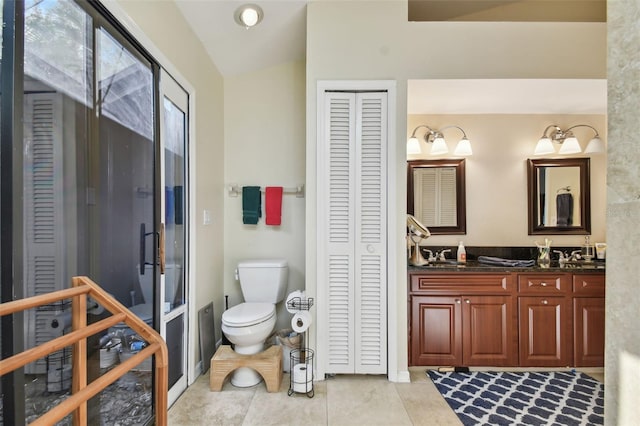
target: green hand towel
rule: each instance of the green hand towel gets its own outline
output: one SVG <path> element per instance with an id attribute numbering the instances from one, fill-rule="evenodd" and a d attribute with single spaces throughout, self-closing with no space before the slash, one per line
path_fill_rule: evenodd
<path id="1" fill-rule="evenodd" d="M 261 192 L 259 186 L 245 186 L 242 191 L 243 205 L 243 224 L 257 224 L 259 219 L 261 216 Z"/>

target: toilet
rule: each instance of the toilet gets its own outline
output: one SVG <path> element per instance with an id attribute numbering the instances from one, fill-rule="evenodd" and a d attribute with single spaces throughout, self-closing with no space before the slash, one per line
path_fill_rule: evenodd
<path id="1" fill-rule="evenodd" d="M 284 299 L 288 283 L 288 265 L 286 260 L 280 259 L 266 259 L 262 260 L 247 260 L 239 262 L 236 273 L 237 278 L 240 282 L 244 302 L 237 305 L 225 311 L 222 316 L 222 331 L 229 341 L 234 344 L 234 351 L 239 354 L 251 355 L 263 351 L 265 341 L 272 332 L 276 323 L 276 304 Z M 261 382 L 262 378 L 255 370 L 247 367 L 242 367 L 237 369 L 232 373 L 231 382 L 236 387 L 248 387 L 253 386 Z"/>
<path id="2" fill-rule="evenodd" d="M 153 300 L 154 284 L 153 265 L 145 265 L 144 269 L 144 274 L 141 274 L 139 267 L 136 267 L 136 273 L 143 298 L 143 303 L 131 306 L 128 309 L 149 326 L 153 328 Z M 109 333 L 115 336 L 128 336 L 137 334 L 124 323 L 119 323 L 109 329 Z M 166 273 L 176 267 L 178 274 L 181 269 L 181 265 L 172 264 L 167 264 L 165 268 Z"/>
<path id="3" fill-rule="evenodd" d="M 136 271 L 140 288 L 143 296 L 143 303 L 132 306 L 128 309 L 132 312 L 146 323 L 153 327 L 153 298 L 154 284 L 153 265 L 145 265 L 144 274 L 140 274 L 140 269 L 136 266 Z M 181 264 L 165 264 L 165 276 L 176 274 L 175 276 L 179 276 L 181 269 Z M 172 290 L 166 287 L 167 294 L 171 294 Z M 173 282 L 167 281 L 166 286 L 173 285 Z"/>
<path id="4" fill-rule="evenodd" d="M 132 306 L 128 309 L 150 326 L 153 326 L 152 322 L 153 318 L 153 294 L 154 282 L 153 265 L 144 265 L 144 274 L 140 274 L 140 269 L 136 267 L 136 273 L 143 298 L 143 303 Z"/>

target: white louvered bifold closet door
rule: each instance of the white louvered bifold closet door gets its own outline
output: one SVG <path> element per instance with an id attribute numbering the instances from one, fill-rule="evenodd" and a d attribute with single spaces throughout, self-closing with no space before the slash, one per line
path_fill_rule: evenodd
<path id="1" fill-rule="evenodd" d="M 386 257 L 386 170 L 387 112 L 385 92 L 361 93 L 327 92 L 325 96 L 324 125 L 325 140 L 321 142 L 321 162 L 319 171 L 320 201 L 319 229 L 326 230 L 319 235 L 326 252 L 319 255 L 319 291 L 326 290 L 326 349 L 326 373 L 386 374 L 387 370 L 387 347 L 386 294 L 387 288 Z"/>
<path id="2" fill-rule="evenodd" d="M 63 155 L 61 122 L 62 108 L 61 96 L 55 93 L 25 94 L 24 135 L 25 142 L 24 161 L 24 226 L 25 234 L 24 257 L 24 274 L 26 297 L 49 293 L 64 288 L 65 245 L 64 240 Z M 25 317 L 25 350 L 51 340 L 59 335 L 51 333 L 49 325 L 60 310 L 53 306 L 27 310 Z M 24 370 L 29 374 L 46 373 L 46 363 L 43 358 L 34 363 L 27 365 Z M 52 354 L 54 358 L 61 359 L 62 352 Z"/>

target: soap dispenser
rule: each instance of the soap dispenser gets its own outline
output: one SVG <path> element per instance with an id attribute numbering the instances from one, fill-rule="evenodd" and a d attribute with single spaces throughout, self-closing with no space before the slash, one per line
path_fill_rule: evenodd
<path id="1" fill-rule="evenodd" d="M 457 263 L 462 264 L 466 263 L 466 250 L 462 241 L 460 241 L 458 246 L 457 253 Z"/>
<path id="2" fill-rule="evenodd" d="M 581 252 L 582 258 L 583 258 L 585 262 L 591 262 L 594 257 L 594 252 L 595 250 L 594 245 L 590 242 L 590 238 L 587 234 L 587 236 L 585 236 L 585 241 L 583 246 L 582 247 Z"/>

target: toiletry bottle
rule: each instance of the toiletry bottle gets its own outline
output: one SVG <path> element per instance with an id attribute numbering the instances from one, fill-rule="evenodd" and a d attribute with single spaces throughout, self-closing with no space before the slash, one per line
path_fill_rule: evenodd
<path id="1" fill-rule="evenodd" d="M 457 262 L 460 263 L 466 263 L 466 251 L 462 241 L 460 241 L 459 244 L 457 251 Z"/>

